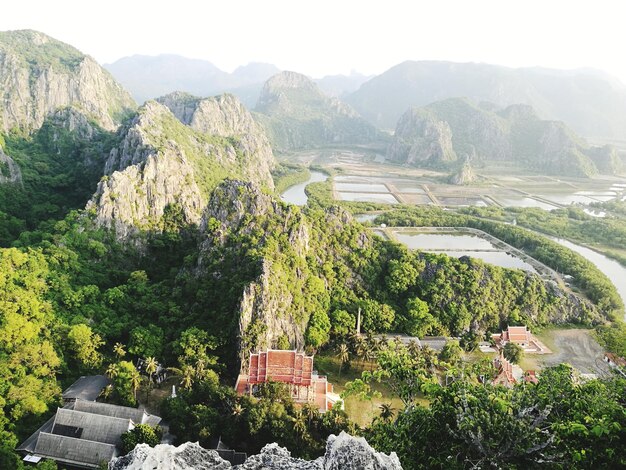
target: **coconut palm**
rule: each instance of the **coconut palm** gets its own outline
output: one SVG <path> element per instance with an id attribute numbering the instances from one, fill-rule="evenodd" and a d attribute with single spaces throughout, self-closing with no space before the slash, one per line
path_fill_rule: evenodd
<path id="1" fill-rule="evenodd" d="M 135 369 L 133 369 L 130 375 L 130 380 L 131 386 L 133 390 L 135 401 L 137 398 L 137 391 L 139 388 L 141 384 L 142 380 L 142 378 L 139 372 Z"/>
<path id="2" fill-rule="evenodd" d="M 144 361 L 145 370 L 146 372 L 149 376 L 150 382 L 152 382 L 154 372 L 155 374 L 156 372 L 158 367 L 158 363 L 154 357 L 147 357 Z"/>
<path id="3" fill-rule="evenodd" d="M 112 363 L 108 366 L 106 371 L 105 374 L 107 377 L 112 378 L 116 377 L 118 375 L 119 371 L 117 364 Z"/>
<path id="4" fill-rule="evenodd" d="M 420 345 L 414 340 L 410 340 L 408 344 L 407 348 L 410 354 L 413 358 L 416 358 L 420 356 L 421 350 Z"/>
<path id="5" fill-rule="evenodd" d="M 319 410 L 316 406 L 311 403 L 307 403 L 302 406 L 302 410 L 305 416 L 307 417 L 309 426 L 310 426 L 313 419 L 319 415 Z"/>
<path id="6" fill-rule="evenodd" d="M 306 435 L 307 431 L 307 427 L 304 415 L 301 410 L 297 410 L 293 418 L 292 417 L 293 423 L 293 428 L 296 435 L 303 439 Z"/>
<path id="7" fill-rule="evenodd" d="M 119 361 L 124 355 L 125 357 L 126 352 L 124 348 L 124 345 L 118 342 L 114 345 L 113 350 L 114 354 L 115 354 Z"/>
<path id="8" fill-rule="evenodd" d="M 395 411 L 391 404 L 387 403 L 384 403 L 379 406 L 380 412 L 380 417 L 383 421 L 388 422 L 392 419 L 394 415 L 394 411 Z"/>
<path id="9" fill-rule="evenodd" d="M 339 374 L 339 378 L 341 375 L 341 373 L 343 365 L 349 361 L 349 350 L 348 346 L 344 343 L 342 343 L 339 347 L 338 352 L 338 356 L 340 361 Z"/>
<path id="10" fill-rule="evenodd" d="M 182 389 L 189 390 L 194 382 L 194 378 L 196 375 L 196 371 L 193 366 L 187 365 L 183 365 L 182 368 L 177 368 L 173 367 L 167 368 L 182 380 L 180 380 L 180 386 L 184 388 Z"/>

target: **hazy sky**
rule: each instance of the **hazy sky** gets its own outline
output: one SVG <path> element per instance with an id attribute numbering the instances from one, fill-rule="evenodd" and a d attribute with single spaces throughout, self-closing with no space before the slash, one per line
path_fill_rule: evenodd
<path id="1" fill-rule="evenodd" d="M 622 51 L 625 41 L 623 2 L 603 0 L 586 1 L 544 0 L 430 0 L 426 1 L 278 0 L 172 0 L 168 1 L 120 0 L 89 1 L 59 0 L 15 0 L 2 2 L 0 17 L 0 30 L 29 28 L 39 30 L 73 45 L 104 63 L 132 54 L 174 53 L 208 60 L 227 71 L 252 61 L 270 62 L 282 69 L 294 70 L 316 77 L 327 74 L 348 73 L 353 69 L 369 74 L 379 73 L 404 60 L 432 59 L 494 63 L 511 66 L 540 66 L 558 68 L 594 67 L 611 73 L 626 83 L 626 55 Z"/>

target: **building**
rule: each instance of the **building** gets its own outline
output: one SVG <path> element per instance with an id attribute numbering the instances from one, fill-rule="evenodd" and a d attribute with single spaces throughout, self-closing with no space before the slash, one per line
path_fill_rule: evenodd
<path id="1" fill-rule="evenodd" d="M 491 337 L 495 344 L 497 349 L 501 349 L 509 342 L 519 345 L 526 353 L 536 353 L 543 354 L 552 352 L 548 348 L 535 337 L 531 333 L 526 326 L 509 326 L 508 328 L 500 333 L 494 334 Z"/>
<path id="2" fill-rule="evenodd" d="M 110 384 L 110 380 L 105 375 L 96 375 L 94 376 L 82 376 L 62 393 L 62 397 L 65 404 L 70 403 L 78 399 L 91 401 L 95 401 L 106 386 Z"/>
<path id="3" fill-rule="evenodd" d="M 292 350 L 268 350 L 260 353 L 251 353 L 248 362 L 244 366 L 247 373 L 241 373 L 238 377 L 235 387 L 238 394 L 242 395 L 246 394 L 253 395 L 260 384 L 270 381 L 283 383 L 288 385 L 291 396 L 297 404 L 311 403 L 316 405 L 321 412 L 325 412 L 331 409 L 340 399 L 338 395 L 334 393 L 332 384 L 328 382 L 326 377 L 318 375 L 313 369 L 313 356 L 308 356 L 303 353 Z"/>
<path id="4" fill-rule="evenodd" d="M 121 434 L 133 429 L 136 424 L 159 425 L 161 417 L 148 414 L 143 410 L 86 400 L 80 397 L 97 397 L 102 389 L 95 393 L 96 385 L 102 383 L 102 388 L 107 385 L 97 376 L 92 377 L 82 377 L 63 393 L 65 404 L 63 408 L 58 408 L 54 416 L 43 425 L 16 449 L 26 455 L 24 461 L 35 463 L 44 458 L 52 459 L 63 465 L 78 468 L 96 468 L 103 462 L 107 462 L 112 458 L 120 455 Z"/>
<path id="5" fill-rule="evenodd" d="M 496 374 L 492 382 L 493 385 L 501 385 L 507 387 L 511 387 L 520 381 L 524 374 L 520 366 L 510 363 L 501 353 L 500 356 L 493 360 L 493 365 L 496 370 Z"/>

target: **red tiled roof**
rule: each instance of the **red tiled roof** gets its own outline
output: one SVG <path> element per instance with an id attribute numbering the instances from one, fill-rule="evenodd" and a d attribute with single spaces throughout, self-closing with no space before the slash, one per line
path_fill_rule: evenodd
<path id="1" fill-rule="evenodd" d="M 519 327 L 513 327 L 509 326 L 507 332 L 507 339 L 512 342 L 530 342 L 530 333 L 525 326 Z"/>
<path id="2" fill-rule="evenodd" d="M 618 366 L 625 367 L 626 367 L 626 359 L 623 358 L 615 354 L 607 352 L 606 354 L 605 352 L 605 357 Z"/>

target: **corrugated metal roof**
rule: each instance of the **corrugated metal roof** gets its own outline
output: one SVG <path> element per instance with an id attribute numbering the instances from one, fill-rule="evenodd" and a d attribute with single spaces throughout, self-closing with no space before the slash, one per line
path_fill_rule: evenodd
<path id="1" fill-rule="evenodd" d="M 82 428 L 81 439 L 111 444 L 115 445 L 119 443 L 121 434 L 130 430 L 133 426 L 130 419 L 117 418 L 67 409 L 63 408 L 58 408 L 56 416 L 54 426 L 60 425 L 78 428 Z M 52 433 L 57 434 L 53 426 Z"/>
<path id="2" fill-rule="evenodd" d="M 116 449 L 114 445 L 52 434 L 41 432 L 38 438 L 35 453 L 42 456 L 47 457 L 70 464 L 81 466 L 89 466 L 96 467 L 103 462 L 107 462 L 116 455 Z"/>
<path id="3" fill-rule="evenodd" d="M 103 388 L 107 386 L 110 382 L 108 378 L 102 375 L 97 375 L 93 376 L 85 376 L 81 377 L 63 392 L 62 396 L 64 400 L 76 399 L 80 399 L 92 401 L 95 401 L 98 397 Z"/>

